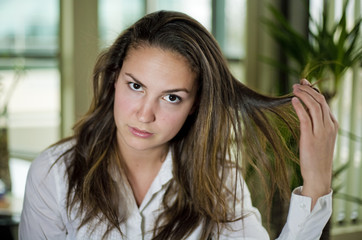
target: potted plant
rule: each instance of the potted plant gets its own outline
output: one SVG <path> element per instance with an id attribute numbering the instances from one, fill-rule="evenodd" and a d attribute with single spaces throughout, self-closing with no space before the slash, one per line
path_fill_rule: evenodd
<path id="1" fill-rule="evenodd" d="M 361 19 L 357 19 L 352 27 L 347 27 L 347 8 L 349 1 L 346 0 L 341 11 L 341 17 L 333 22 L 331 20 L 332 16 L 327 15 L 328 2 L 324 0 L 324 7 L 320 21 L 315 20 L 307 10 L 310 24 L 307 35 L 300 34 L 289 22 L 279 10 L 272 6 L 269 6 L 272 18 L 263 20 L 271 36 L 278 44 L 281 50 L 286 56 L 289 61 L 288 63 L 282 63 L 277 59 L 263 58 L 263 60 L 285 72 L 288 76 L 292 76 L 296 79 L 306 78 L 310 80 L 312 84 L 316 84 L 328 102 L 337 95 L 337 90 L 342 82 L 344 73 L 355 65 L 362 63 L 362 50 L 360 29 L 361 27 Z M 333 178 L 337 177 L 348 167 L 347 163 L 334 171 Z M 341 196 L 338 197 L 361 204 L 361 199 L 349 196 Z M 321 239 L 329 239 L 329 231 L 330 227 L 328 223 Z M 298 184 L 302 182 L 301 176 L 297 175 L 292 181 Z M 334 192 L 338 192 L 339 186 L 334 186 Z M 276 205 L 281 206 L 280 201 Z"/>

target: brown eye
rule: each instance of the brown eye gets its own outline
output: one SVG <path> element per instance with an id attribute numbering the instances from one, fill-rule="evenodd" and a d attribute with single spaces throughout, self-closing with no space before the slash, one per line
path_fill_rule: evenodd
<path id="1" fill-rule="evenodd" d="M 178 103 L 182 100 L 181 99 L 179 96 L 172 94 L 165 96 L 163 99 L 171 103 Z"/>
<path id="2" fill-rule="evenodd" d="M 142 90 L 142 86 L 139 84 L 132 82 L 128 83 L 129 87 L 133 90 L 136 91 L 141 91 Z"/>

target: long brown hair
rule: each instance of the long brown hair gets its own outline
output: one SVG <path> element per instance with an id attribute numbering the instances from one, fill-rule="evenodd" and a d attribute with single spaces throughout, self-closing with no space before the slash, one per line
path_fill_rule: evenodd
<path id="1" fill-rule="evenodd" d="M 75 125 L 74 132 L 75 145 L 67 153 L 67 171 L 69 183 L 67 201 L 68 212 L 76 209 L 81 218 L 81 227 L 95 219 L 106 222 L 108 227 L 104 237 L 114 228 L 121 232 L 119 225 L 127 219 L 127 198 L 123 192 L 119 190 L 126 180 L 115 181 L 109 173 L 110 166 L 122 167 L 118 164 L 120 154 L 117 148 L 113 111 L 114 93 L 114 85 L 128 51 L 132 47 L 146 45 L 176 52 L 186 59 L 197 76 L 198 90 L 195 111 L 189 116 L 181 130 L 171 142 L 173 161 L 173 178 L 166 191 L 163 201 L 162 212 L 156 222 L 153 239 L 182 239 L 188 236 L 198 225 L 202 225 L 202 239 L 211 238 L 225 223 L 236 220 L 234 214 L 235 203 L 230 205 L 226 198 L 235 202 L 242 197 L 236 194 L 236 189 L 227 189 L 226 184 L 227 178 L 226 173 L 233 168 L 238 175 L 241 164 L 245 168 L 250 165 L 270 182 L 270 193 L 274 192 L 274 188 L 280 189 L 285 195 L 289 195 L 288 178 L 285 159 L 296 159 L 287 146 L 281 129 L 287 129 L 288 134 L 296 136 L 297 121 L 290 105 L 290 97 L 273 98 L 256 93 L 234 78 L 227 67 L 227 63 L 214 38 L 202 25 L 185 14 L 175 12 L 161 11 L 147 15 L 126 30 L 117 38 L 112 46 L 101 54 L 95 66 L 93 78 L 94 97 L 89 112 Z"/>

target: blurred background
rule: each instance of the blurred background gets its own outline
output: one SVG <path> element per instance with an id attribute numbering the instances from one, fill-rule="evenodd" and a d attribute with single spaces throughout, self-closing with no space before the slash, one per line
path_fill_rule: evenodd
<path id="1" fill-rule="evenodd" d="M 49 145 L 70 134 L 74 123 L 87 111 L 91 98 L 91 75 L 96 58 L 100 51 L 110 45 L 120 32 L 147 13 L 162 9 L 181 11 L 190 15 L 200 22 L 213 34 L 220 45 L 234 75 L 251 88 L 269 95 L 283 95 L 292 91 L 291 86 L 302 77 L 307 77 L 313 82 L 318 82 L 318 86 L 327 98 L 340 124 L 340 130 L 337 141 L 334 167 L 335 173 L 333 181 L 335 192 L 334 210 L 326 239 L 362 239 L 362 119 L 361 12 L 361 0 L 223 0 L 32 0 L 0 0 L 0 180 L 0 224 L 1 234 L 8 234 L 8 239 L 17 239 L 16 228 L 19 218 L 27 171 L 32 160 Z"/>

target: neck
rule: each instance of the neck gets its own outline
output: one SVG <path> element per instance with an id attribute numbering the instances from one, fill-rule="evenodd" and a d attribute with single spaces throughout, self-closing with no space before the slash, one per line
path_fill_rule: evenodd
<path id="1" fill-rule="evenodd" d="M 126 176 L 132 189 L 137 205 L 140 206 L 146 194 L 154 179 L 157 175 L 166 157 L 168 152 L 168 148 L 161 149 L 150 151 L 126 151 L 121 149 L 122 164 L 124 168 Z"/>
<path id="2" fill-rule="evenodd" d="M 121 150 L 122 161 L 128 171 L 132 171 L 136 170 L 140 171 L 144 170 L 145 171 L 149 171 L 153 169 L 162 164 L 168 152 L 168 149 L 157 149 L 159 150 L 149 151 L 123 151 Z"/>

